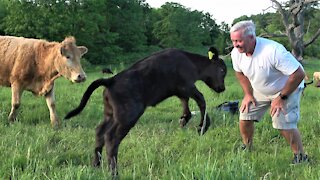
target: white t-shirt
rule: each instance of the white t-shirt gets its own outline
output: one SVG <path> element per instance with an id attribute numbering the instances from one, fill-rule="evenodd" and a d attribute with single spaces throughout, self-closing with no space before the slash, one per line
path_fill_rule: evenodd
<path id="1" fill-rule="evenodd" d="M 265 95 L 273 95 L 281 91 L 285 85 L 287 81 L 289 76 L 297 70 L 300 65 L 303 70 L 303 68 L 301 65 L 294 57 L 291 53 L 286 50 L 284 46 L 274 41 L 268 39 L 257 37 L 256 40 L 256 46 L 253 55 L 250 57 L 243 53 L 239 53 L 239 51 L 235 48 L 232 50 L 231 55 L 233 65 L 233 69 L 238 72 L 242 72 L 249 80 L 253 89 Z M 303 80 L 299 86 L 299 87 L 304 88 Z"/>

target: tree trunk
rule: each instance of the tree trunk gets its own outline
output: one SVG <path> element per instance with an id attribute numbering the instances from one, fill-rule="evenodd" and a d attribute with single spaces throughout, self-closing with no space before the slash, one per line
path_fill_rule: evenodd
<path id="1" fill-rule="evenodd" d="M 295 27 L 293 31 L 294 31 L 295 40 L 294 43 L 290 44 L 292 45 L 292 53 L 296 58 L 298 61 L 302 61 L 303 59 L 304 45 L 303 41 L 304 33 L 304 10 L 301 10 L 300 13 L 298 13 L 296 17 L 298 22 L 299 26 Z"/>
<path id="2" fill-rule="evenodd" d="M 289 40 L 292 49 L 291 51 L 298 61 L 302 61 L 303 60 L 303 56 L 304 48 L 311 44 L 313 42 L 319 37 L 320 33 L 320 27 L 317 34 L 307 43 L 304 43 L 303 39 L 304 37 L 304 16 L 305 10 L 309 7 L 311 3 L 316 3 L 320 0 L 289 0 L 288 2 L 280 4 L 277 0 L 269 0 L 274 3 L 275 7 L 280 14 L 282 18 L 282 21 L 286 29 L 286 34 Z"/>

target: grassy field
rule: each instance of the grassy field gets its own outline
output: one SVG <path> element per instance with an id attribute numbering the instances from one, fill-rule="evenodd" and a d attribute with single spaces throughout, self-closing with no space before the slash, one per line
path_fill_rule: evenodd
<path id="1" fill-rule="evenodd" d="M 194 101 L 190 101 L 190 109 L 196 113 L 187 126 L 183 129 L 179 128 L 178 120 L 182 112 L 179 100 L 174 97 L 167 99 L 155 107 L 148 108 L 136 125 L 122 142 L 119 151 L 119 171 L 121 179 L 239 179 L 319 179 L 320 175 L 319 167 L 320 147 L 320 89 L 311 85 L 305 90 L 301 106 L 301 119 L 299 125 L 305 149 L 311 158 L 311 164 L 290 165 L 292 154 L 289 146 L 277 131 L 273 129 L 269 114 L 266 114 L 263 121 L 257 124 L 254 140 L 254 150 L 250 152 L 244 152 L 239 149 L 241 142 L 238 126 L 238 117 L 215 110 L 215 106 L 225 101 L 242 100 L 242 89 L 236 80 L 229 60 L 227 60 L 228 68 L 228 74 L 226 80 L 226 91 L 220 94 L 213 92 L 200 81 L 196 84 L 205 97 L 207 104 L 207 110 L 212 120 L 212 124 L 205 136 L 199 136 L 196 130 L 199 122 L 198 108 Z M 10 124 L 6 121 L 10 110 L 11 95 L 9 88 L 0 88 L 0 179 L 95 179 L 111 179 L 104 161 L 102 168 L 95 168 L 91 166 L 95 137 L 95 128 L 102 119 L 102 88 L 96 90 L 82 113 L 69 121 L 63 123 L 61 129 L 54 129 L 50 127 L 49 113 L 43 97 L 35 97 L 29 92 L 23 93 L 22 102 L 17 122 Z M 100 73 L 100 67 L 87 69 L 88 80 L 82 84 L 73 84 L 62 78 L 56 80 L 56 97 L 58 114 L 62 119 L 65 114 L 78 105 L 83 93 L 89 84 L 97 78 L 107 76 Z M 319 71 L 320 61 L 308 60 L 304 66 L 310 77 L 314 71 Z M 124 67 L 112 67 L 116 72 Z"/>

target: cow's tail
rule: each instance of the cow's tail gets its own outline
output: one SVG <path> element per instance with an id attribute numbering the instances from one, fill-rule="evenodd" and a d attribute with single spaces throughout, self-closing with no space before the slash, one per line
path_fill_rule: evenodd
<path id="1" fill-rule="evenodd" d="M 69 112 L 64 118 L 64 119 L 68 119 L 79 114 L 84 108 L 86 105 L 91 95 L 98 87 L 103 86 L 107 87 L 111 85 L 113 81 L 113 78 L 106 79 L 102 78 L 100 79 L 98 79 L 91 83 L 85 92 L 78 107 Z"/>

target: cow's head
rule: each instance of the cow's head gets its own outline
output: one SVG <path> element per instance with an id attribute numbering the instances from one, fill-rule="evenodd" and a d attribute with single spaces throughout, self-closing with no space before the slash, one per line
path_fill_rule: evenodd
<path id="1" fill-rule="evenodd" d="M 86 75 L 82 68 L 80 61 L 81 57 L 89 50 L 84 46 L 76 46 L 75 38 L 73 37 L 66 37 L 65 40 L 60 43 L 59 56 L 60 57 L 58 61 L 57 63 L 56 61 L 56 67 L 60 74 L 66 78 L 73 82 L 82 82 L 86 80 Z"/>
<path id="2" fill-rule="evenodd" d="M 206 84 L 208 86 L 215 91 L 219 93 L 224 91 L 225 89 L 224 79 L 226 75 L 227 71 L 227 68 L 223 60 L 219 58 L 219 56 L 218 52 L 215 48 L 211 47 L 208 52 L 210 61 L 209 65 L 205 67 L 201 73 L 201 80 L 203 80 Z"/>

